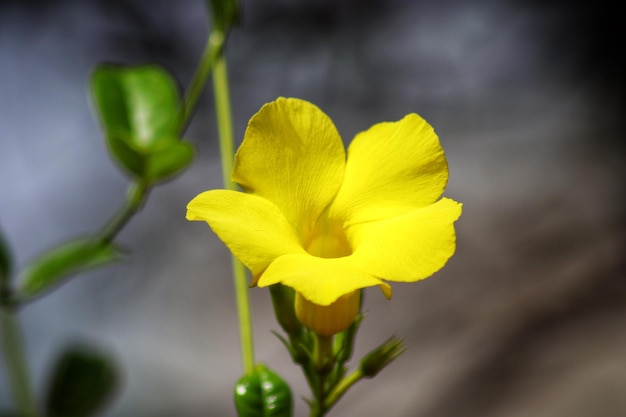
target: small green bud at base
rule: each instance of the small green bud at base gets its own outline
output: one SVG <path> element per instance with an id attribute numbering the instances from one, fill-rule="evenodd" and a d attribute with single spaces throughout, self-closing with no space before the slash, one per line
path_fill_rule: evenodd
<path id="1" fill-rule="evenodd" d="M 253 374 L 244 376 L 239 380 L 235 386 L 234 394 L 235 406 L 239 417 L 292 417 L 293 402 L 290 388 L 286 382 L 279 376 L 261 364 L 257 365 Z"/>
<path id="2" fill-rule="evenodd" d="M 405 347 L 402 340 L 392 336 L 380 346 L 369 353 L 360 361 L 360 370 L 364 377 L 371 378 L 378 374 L 385 367 L 399 356 L 406 351 Z"/>

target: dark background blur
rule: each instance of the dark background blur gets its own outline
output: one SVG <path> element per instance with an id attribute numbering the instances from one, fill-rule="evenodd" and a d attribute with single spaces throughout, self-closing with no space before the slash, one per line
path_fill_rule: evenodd
<path id="1" fill-rule="evenodd" d="M 240 141 L 250 115 L 278 96 L 295 96 L 315 102 L 331 116 L 346 141 L 378 121 L 396 120 L 413 111 L 421 114 L 436 128 L 450 163 L 450 183 L 445 195 L 465 203 L 458 227 L 458 253 L 435 278 L 416 284 L 394 284 L 394 299 L 388 303 L 376 289 L 366 292 L 367 313 L 358 341 L 357 356 L 372 348 L 394 333 L 405 338 L 409 351 L 376 378 L 355 386 L 330 415 L 335 416 L 396 417 L 597 417 L 626 416 L 626 294 L 624 242 L 624 27 L 617 9 L 595 2 L 445 0 L 441 1 L 361 0 L 257 0 L 244 2 L 244 25 L 233 32 L 228 47 L 236 136 Z M 125 374 L 123 390 L 104 416 L 170 417 L 234 416 L 231 389 L 241 370 L 228 252 L 206 226 L 184 220 L 185 204 L 200 191 L 221 186 L 210 86 L 185 137 L 197 147 L 198 157 L 190 169 L 174 181 L 155 189 L 144 211 L 123 231 L 119 241 L 134 252 L 125 262 L 82 276 L 25 309 L 21 315 L 35 385 L 42 390 L 51 361 L 68 340 L 86 339 L 114 353 Z M 123 201 L 127 180 L 110 160 L 90 107 L 86 84 L 95 65 L 103 61 L 133 64 L 155 62 L 168 67 L 186 86 L 203 48 L 208 26 L 204 4 L 201 0 L 160 1 L 30 1 L 0 2 L 0 224 L 10 240 L 18 266 L 60 241 L 97 230 Z M 257 358 L 282 373 L 296 392 L 296 416 L 306 416 L 308 407 L 298 397 L 309 394 L 302 377 L 270 330 L 277 330 L 266 290 L 252 289 L 251 294 Z M 0 372 L 0 406 L 9 402 L 5 376 Z"/>

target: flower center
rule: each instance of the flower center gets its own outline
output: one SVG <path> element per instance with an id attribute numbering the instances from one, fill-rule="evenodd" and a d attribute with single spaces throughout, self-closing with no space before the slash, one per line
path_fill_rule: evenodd
<path id="1" fill-rule="evenodd" d="M 350 255 L 352 254 L 352 249 L 348 241 L 344 230 L 338 222 L 332 222 L 325 218 L 321 218 L 317 223 L 309 238 L 308 242 L 305 246 L 306 251 L 311 255 L 322 258 L 338 258 Z"/>

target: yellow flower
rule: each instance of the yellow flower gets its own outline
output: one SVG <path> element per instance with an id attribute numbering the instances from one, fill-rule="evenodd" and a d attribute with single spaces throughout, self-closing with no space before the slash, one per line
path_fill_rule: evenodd
<path id="1" fill-rule="evenodd" d="M 201 193 L 187 205 L 187 219 L 206 221 L 239 260 L 251 270 L 254 284 L 262 287 L 280 283 L 296 290 L 296 314 L 303 324 L 322 334 L 331 335 L 348 327 L 357 315 L 359 308 L 359 289 L 378 285 L 387 297 L 391 298 L 391 286 L 385 281 L 412 282 L 426 278 L 442 268 L 455 251 L 454 223 L 461 215 L 461 204 L 441 196 L 449 179 L 445 155 L 431 126 L 417 114 L 410 114 L 396 122 L 379 123 L 356 136 L 346 152 L 342 141 L 331 119 L 313 104 L 299 99 L 280 98 L 265 105 L 251 118 L 242 143 L 236 155 L 232 178 L 244 191 L 214 190 Z"/>

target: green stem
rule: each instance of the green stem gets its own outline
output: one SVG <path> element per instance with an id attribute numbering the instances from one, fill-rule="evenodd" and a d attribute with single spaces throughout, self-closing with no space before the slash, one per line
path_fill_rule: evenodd
<path id="1" fill-rule="evenodd" d="M 333 354 L 333 336 L 325 336 L 315 333 L 315 341 L 314 356 L 315 364 L 317 371 L 321 373 L 327 370 L 332 368 L 332 363 L 329 362 L 332 360 Z"/>
<path id="2" fill-rule="evenodd" d="M 223 33 L 219 31 L 213 31 L 209 36 L 200 62 L 193 76 L 192 80 L 185 96 L 183 112 L 183 117 L 181 122 L 180 131 L 183 132 L 190 120 L 202 92 L 204 88 L 208 77 L 215 66 L 222 53 L 224 47 L 225 37 Z"/>
<path id="3" fill-rule="evenodd" d="M 226 57 L 222 55 L 217 61 L 213 73 L 213 82 L 218 134 L 219 138 L 223 180 L 225 188 L 232 190 L 236 190 L 236 185 L 231 179 L 231 175 L 234 159 L 234 139 L 228 78 L 227 73 Z"/>
<path id="4" fill-rule="evenodd" d="M 104 242 L 111 242 L 135 214 L 140 210 L 148 196 L 151 188 L 142 183 L 132 183 L 129 188 L 126 202 L 102 230 L 99 235 L 99 238 Z"/>
<path id="5" fill-rule="evenodd" d="M 225 188 L 232 190 L 236 190 L 236 185 L 231 179 L 234 155 L 234 140 L 227 72 L 226 57 L 221 53 L 215 64 L 213 72 L 213 82 L 217 124 L 219 140 L 223 179 Z M 232 259 L 233 273 L 237 303 L 240 333 L 242 361 L 245 374 L 250 374 L 254 373 L 254 359 L 252 329 L 248 297 L 248 286 L 244 266 L 233 255 Z M 211 37 L 215 36 L 220 37 L 212 33 Z"/>
<path id="6" fill-rule="evenodd" d="M 323 417 L 327 410 L 325 406 L 326 393 L 327 378 L 333 367 L 333 337 L 325 336 L 314 333 L 315 341 L 313 357 L 315 370 L 314 385 L 311 386 L 315 400 L 315 404 L 311 409 L 310 417 Z"/>
<path id="7" fill-rule="evenodd" d="M 4 308 L 0 308 L 0 336 L 1 348 L 5 361 L 7 375 L 15 405 L 18 415 L 25 417 L 38 417 L 38 412 L 34 396 L 32 390 L 25 358 L 21 334 L 15 313 Z"/>
<path id="8" fill-rule="evenodd" d="M 350 387 L 362 379 L 364 376 L 360 370 L 358 369 L 352 373 L 338 383 L 329 394 L 325 400 L 324 405 L 324 409 L 327 411 L 341 398 Z"/>

